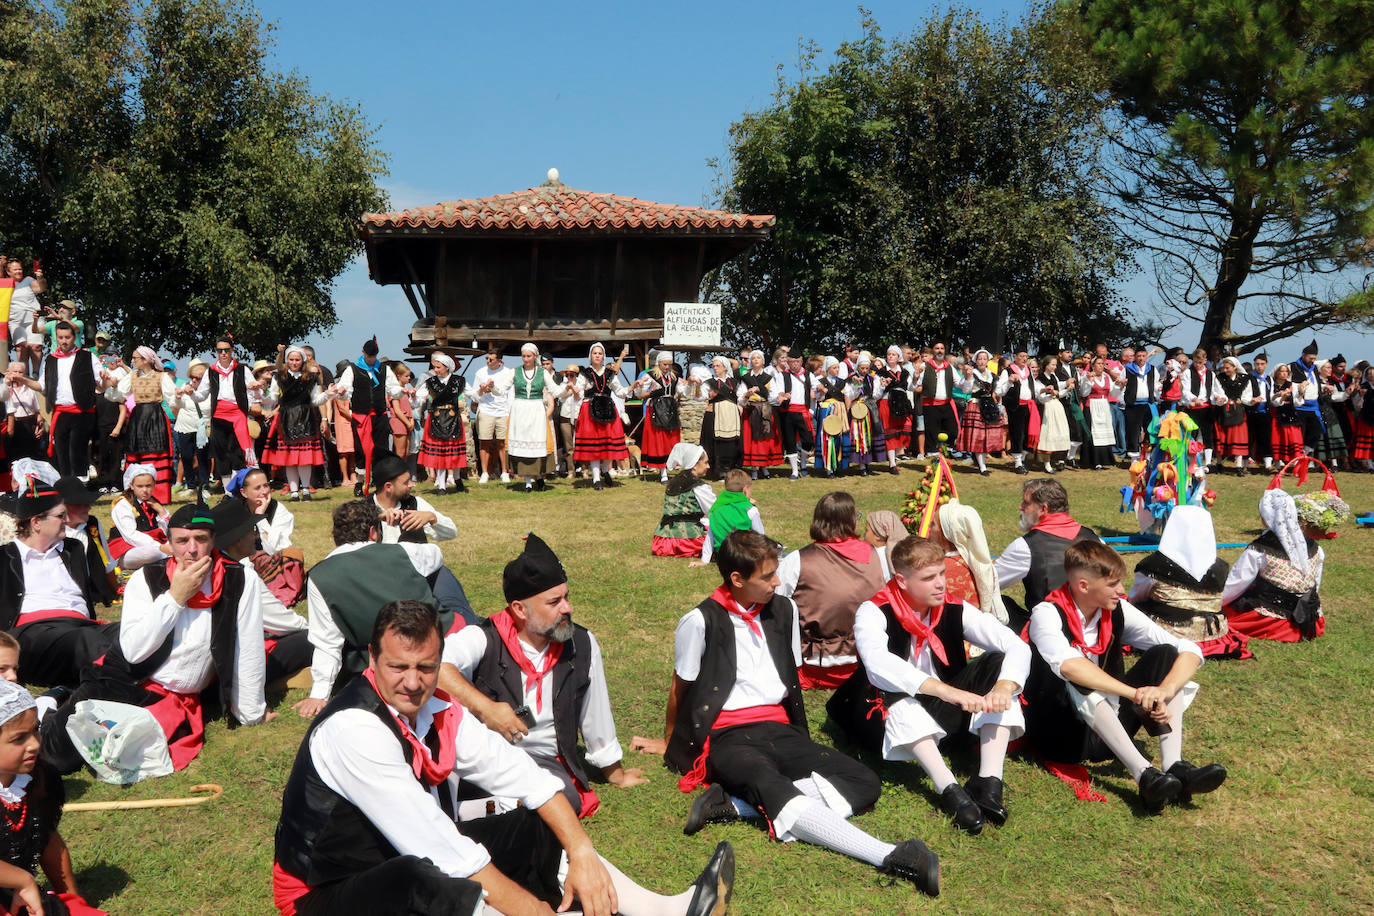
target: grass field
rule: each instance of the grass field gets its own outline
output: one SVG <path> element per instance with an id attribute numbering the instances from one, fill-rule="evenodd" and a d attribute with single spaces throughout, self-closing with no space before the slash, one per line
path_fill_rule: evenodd
<path id="1" fill-rule="evenodd" d="M 882 774 L 886 788 L 876 808 L 855 822 L 886 841 L 921 836 L 941 856 L 943 894 L 932 901 L 905 884 L 886 886 L 871 868 L 814 847 L 771 843 L 757 822 L 712 826 L 689 839 L 680 830 L 689 803 L 659 760 L 627 753 L 626 766 L 644 766 L 652 783 L 629 790 L 601 785 L 602 809 L 586 826 L 599 851 L 656 891 L 675 892 L 689 883 L 716 843 L 727 838 L 737 849 L 738 879 L 732 912 L 740 914 L 1076 913 L 1374 913 L 1374 762 L 1369 715 L 1374 693 L 1372 533 L 1351 526 L 1328 542 L 1323 601 L 1329 619 L 1325 638 L 1302 645 L 1252 643 L 1255 660 L 1208 663 L 1197 676 L 1203 690 L 1188 716 L 1184 756 L 1198 763 L 1221 762 L 1231 772 L 1227 784 L 1194 807 L 1170 809 L 1160 817 L 1144 816 L 1127 773 L 1116 764 L 1093 767 L 1093 783 L 1109 797 L 1106 803 L 1078 802 L 1068 787 L 1027 760 L 1013 757 L 1006 769 L 1010 822 L 971 838 L 956 831 L 933 807 L 934 795 L 916 765 L 866 761 Z M 562 483 L 549 493 L 525 496 L 492 484 L 435 500 L 462 532 L 443 549 L 480 614 L 500 610 L 500 569 L 520 548 L 520 535 L 533 528 L 557 550 L 570 576 L 575 618 L 595 632 L 605 649 L 607 674 L 622 747 L 636 734 L 661 735 L 675 621 L 718 583 L 713 571 L 649 555 L 649 538 L 662 508 L 659 484 L 634 481 L 600 493 Z M 223 784 L 223 798 L 195 808 L 70 814 L 62 824 L 86 898 L 115 914 L 271 914 L 272 838 L 282 787 L 307 724 L 289 709 L 303 691 L 268 697 L 282 717 L 262 727 L 232 729 L 211 722 L 202 756 L 183 772 L 122 790 L 80 776 L 67 781 L 69 799 L 87 801 L 177 796 L 201 781 Z M 814 501 L 830 489 L 848 489 L 863 510 L 897 509 L 918 476 L 909 469 L 896 478 L 759 482 L 753 491 L 770 533 L 790 547 L 803 545 Z M 1075 517 L 1103 533 L 1128 533 L 1133 517 L 1117 514 L 1125 471 L 1063 473 Z M 981 511 L 994 552 L 1014 538 L 1021 479 L 997 470 L 988 478 L 959 473 L 962 500 Z M 1268 478 L 1217 478 L 1216 529 L 1220 541 L 1248 541 L 1258 532 L 1257 502 Z M 297 542 L 313 562 L 329 550 L 329 513 L 345 496 L 337 489 L 327 499 L 295 506 Z M 1374 476 L 1342 475 L 1342 490 L 1356 512 L 1374 509 Z M 821 692 L 807 696 L 813 735 L 830 743 Z M 955 774 L 968 775 L 972 760 L 958 760 Z M 1127 553 L 1130 566 L 1145 554 Z"/>

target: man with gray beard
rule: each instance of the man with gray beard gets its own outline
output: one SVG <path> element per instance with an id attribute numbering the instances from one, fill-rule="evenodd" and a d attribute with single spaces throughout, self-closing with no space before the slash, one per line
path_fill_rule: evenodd
<path id="1" fill-rule="evenodd" d="M 1069 514 L 1068 496 L 1062 484 L 1050 478 L 1039 478 L 1025 481 L 1020 509 L 1019 527 L 1023 534 L 1008 545 L 994 562 L 1000 588 L 1004 591 L 1017 582 L 1024 582 L 1024 608 L 1004 593 L 1003 600 L 1009 615 L 1008 625 L 1019 633 L 1029 619 L 1029 610 L 1043 601 L 1047 595 L 1065 583 L 1064 554 L 1070 544 L 1080 540 L 1101 541 L 1096 533 L 1075 521 Z"/>
<path id="2" fill-rule="evenodd" d="M 589 817 L 600 803 L 590 786 L 578 746 L 579 731 L 584 742 L 586 764 L 600 768 L 607 781 L 623 788 L 647 782 L 641 769 L 625 769 L 611 711 L 599 644 L 589 631 L 573 622 L 566 574 L 556 555 L 537 535 L 529 533 L 523 553 L 504 568 L 503 587 L 507 608 L 474 626 L 467 627 L 446 637 L 439 686 L 480 718 L 491 729 L 528 753 L 537 765 L 563 780 L 563 793 L 580 817 Z"/>

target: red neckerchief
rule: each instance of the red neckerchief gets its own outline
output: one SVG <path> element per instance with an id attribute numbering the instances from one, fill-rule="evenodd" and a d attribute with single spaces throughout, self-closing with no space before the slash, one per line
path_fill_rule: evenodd
<path id="1" fill-rule="evenodd" d="M 714 590 L 710 598 L 727 610 L 727 612 L 744 620 L 753 634 L 760 638 L 764 638 L 761 626 L 756 619 L 764 606 L 758 603 L 745 610 L 734 598 L 726 586 L 722 584 Z"/>
<path id="2" fill-rule="evenodd" d="M 854 563 L 868 563 L 871 558 L 873 549 L 870 543 L 854 537 L 850 537 L 842 539 L 816 543 L 832 550 Z"/>
<path id="3" fill-rule="evenodd" d="M 217 554 L 214 558 L 210 574 L 211 590 L 208 595 L 199 587 L 185 606 L 192 608 L 202 609 L 211 607 L 217 603 L 221 596 L 224 574 L 225 560 Z M 177 560 L 173 557 L 167 560 L 166 567 L 166 574 L 170 582 L 177 569 Z"/>
<path id="4" fill-rule="evenodd" d="M 924 645 L 928 644 L 932 653 L 943 665 L 949 665 L 944 645 L 934 634 L 934 628 L 938 623 L 943 613 L 943 604 L 930 610 L 930 620 L 928 624 L 922 621 L 919 613 L 911 603 L 903 589 L 899 586 L 894 578 L 889 580 L 870 600 L 878 606 L 887 605 L 891 607 L 899 623 L 913 637 L 912 654 L 916 657 Z"/>
<path id="5" fill-rule="evenodd" d="M 418 739 L 403 718 L 396 715 L 388 704 L 387 711 L 399 728 L 403 738 L 412 750 L 411 766 L 415 777 L 429 787 L 436 786 L 445 780 L 454 768 L 456 760 L 456 732 L 462 716 L 462 707 L 452 702 L 448 696 L 440 691 L 436 691 L 434 696 L 450 705 L 434 714 L 432 728 L 436 730 L 439 738 L 439 761 L 435 761 L 426 745 Z M 373 670 L 369 667 L 362 674 L 380 697 Z"/>
<path id="6" fill-rule="evenodd" d="M 1031 530 L 1039 530 L 1051 535 L 1068 539 L 1076 537 L 1081 527 L 1068 513 L 1046 513 Z"/>
<path id="7" fill-rule="evenodd" d="M 508 607 L 490 618 L 497 633 L 510 654 L 527 678 L 525 686 L 526 692 L 532 684 L 536 693 L 536 712 L 542 712 L 543 680 L 561 656 L 564 644 L 557 642 L 550 642 L 541 669 L 536 669 L 524 652 L 515 629 L 513 618 Z"/>
<path id="8" fill-rule="evenodd" d="M 235 358 L 228 368 L 223 368 L 218 360 L 213 361 L 211 368 L 224 378 L 227 378 L 232 375 L 239 365 Z"/>
<path id="9" fill-rule="evenodd" d="M 927 361 L 927 365 L 933 367 L 937 372 L 942 371 L 947 368 L 949 364 L 947 360 L 938 362 L 933 358 Z"/>
<path id="10" fill-rule="evenodd" d="M 1013 362 L 1007 367 L 1008 372 L 1016 376 L 1019 382 L 1025 382 L 1030 376 L 1029 366 L 1023 367 L 1019 366 Z"/>
<path id="11" fill-rule="evenodd" d="M 1087 646 L 1084 634 L 1084 624 L 1069 586 L 1065 585 L 1047 595 L 1045 600 L 1054 604 L 1062 612 L 1070 631 L 1072 645 L 1086 655 L 1101 656 L 1106 650 L 1111 641 L 1112 633 L 1112 612 L 1099 610 L 1099 631 L 1097 643 L 1092 646 Z"/>
<path id="12" fill-rule="evenodd" d="M 75 355 L 76 350 L 64 351 L 60 349 L 53 351 L 52 355 L 60 359 L 68 358 Z"/>

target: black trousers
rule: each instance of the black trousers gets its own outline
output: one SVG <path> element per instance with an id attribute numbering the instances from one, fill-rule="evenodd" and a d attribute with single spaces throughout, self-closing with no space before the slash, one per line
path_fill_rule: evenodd
<path id="1" fill-rule="evenodd" d="M 787 455 L 795 455 L 800 451 L 810 453 L 814 447 L 814 437 L 808 422 L 807 414 L 789 410 L 775 412 L 780 431 L 783 452 Z"/>
<path id="2" fill-rule="evenodd" d="M 10 631 L 20 644 L 20 679 L 22 683 L 46 687 L 63 686 L 74 688 L 79 684 L 83 670 L 97 659 L 103 656 L 118 637 L 119 623 L 99 624 L 94 621 L 63 617 L 26 623 Z"/>
<path id="3" fill-rule="evenodd" d="M 80 684 L 61 706 L 45 717 L 40 727 L 40 756 L 54 767 L 62 775 L 68 775 L 82 768 L 86 764 L 66 732 L 66 725 L 78 702 L 88 699 L 105 700 L 144 707 L 153 705 L 162 699 L 162 695 L 146 689 L 127 674 L 108 665 L 93 666 L 85 670 Z M 171 738 L 179 738 L 182 733 L 179 729 Z"/>
<path id="4" fill-rule="evenodd" d="M 1252 410 L 1247 412 L 1247 418 L 1249 442 L 1249 455 L 1252 459 L 1259 460 L 1272 458 L 1272 414 L 1268 412 L 1257 412 Z"/>
<path id="5" fill-rule="evenodd" d="M 1027 451 L 1029 432 L 1029 426 L 1031 414 L 1029 405 L 1021 402 L 1005 401 L 1010 445 L 1010 450 L 1014 455 Z"/>
<path id="6" fill-rule="evenodd" d="M 1130 457 L 1138 455 L 1142 446 L 1142 439 L 1146 434 L 1152 419 L 1150 408 L 1148 404 L 1123 404 L 1126 428 L 1125 450 Z"/>
<path id="7" fill-rule="evenodd" d="M 1027 734 L 1037 753 L 1050 760 L 1066 763 L 1114 759 L 1112 752 L 1078 715 L 1058 678 L 1048 674 L 1054 680 L 1036 692 L 1027 709 Z M 1132 687 L 1157 686 L 1165 679 L 1177 658 L 1178 651 L 1170 645 L 1160 645 L 1147 650 L 1121 679 Z M 1118 708 L 1118 716 L 1127 733 L 1133 736 L 1145 722 L 1134 705 L 1123 697 Z"/>
<path id="8" fill-rule="evenodd" d="M 707 781 L 720 783 L 726 791 L 761 809 L 770 820 L 774 819 L 789 801 L 803 793 L 793 783 L 815 773 L 825 778 L 846 800 L 855 813 L 871 807 L 879 797 L 881 786 L 878 776 L 861 763 L 833 749 L 814 743 L 803 729 L 789 724 L 766 722 L 758 724 L 733 727 L 712 734 L 707 770 Z"/>
<path id="9" fill-rule="evenodd" d="M 443 566 L 428 578 L 436 600 L 442 610 L 450 611 L 463 619 L 465 623 L 475 625 L 480 623 L 480 618 L 473 612 L 462 585 L 448 567 Z"/>
<path id="10" fill-rule="evenodd" d="M 491 857 L 492 863 L 500 872 L 537 898 L 556 908 L 563 897 L 557 874 L 562 854 L 562 848 L 553 833 L 536 812 L 522 807 L 506 813 L 457 823 L 459 832 L 485 848 Z M 354 910 L 360 913 L 368 910 Z"/>
<path id="11" fill-rule="evenodd" d="M 275 644 L 269 643 L 271 650 L 266 660 L 265 683 L 270 684 L 276 681 L 286 679 L 312 664 L 313 648 L 309 641 L 308 631 L 300 630 L 278 636 L 268 634 L 265 638 Z"/>
<path id="12" fill-rule="evenodd" d="M 475 910 L 482 894 L 481 885 L 472 880 L 447 876 L 429 860 L 411 856 L 400 856 L 350 877 L 313 889 L 295 902 L 296 912 L 301 916 L 354 916 L 361 913 L 370 916 L 427 916 L 431 914 L 459 914 L 467 916 Z"/>
<path id="13" fill-rule="evenodd" d="M 1201 408 L 1185 408 L 1184 412 L 1196 422 L 1201 440 L 1205 449 L 1214 449 L 1216 445 L 1216 435 L 1214 409 L 1210 406 Z"/>
<path id="14" fill-rule="evenodd" d="M 121 468 L 124 452 L 124 438 L 110 436 L 119 420 L 120 406 L 112 403 L 103 397 L 97 400 L 95 412 L 96 418 L 93 430 L 93 462 L 97 470 L 96 481 L 91 482 L 96 486 L 123 489 Z"/>
<path id="15" fill-rule="evenodd" d="M 1315 449 L 1322 439 L 1324 434 L 1323 426 L 1320 418 L 1315 411 L 1303 410 L 1297 410 L 1297 415 L 1301 423 L 1304 447 L 1308 449 Z"/>
<path id="16" fill-rule="evenodd" d="M 924 404 L 922 410 L 924 418 L 925 449 L 929 454 L 938 451 L 941 444 L 938 436 L 942 431 L 948 436 L 943 445 L 952 450 L 955 448 L 958 437 L 958 422 L 953 403 L 943 404 Z"/>
<path id="17" fill-rule="evenodd" d="M 215 478 L 227 478 L 245 466 L 245 453 L 238 440 L 234 428 L 234 424 L 229 420 L 215 417 L 211 419 L 209 449 L 213 459 Z"/>
<path id="18" fill-rule="evenodd" d="M 85 476 L 90 465 L 90 443 L 95 424 L 95 413 L 89 412 L 63 414 L 54 416 L 52 436 L 53 447 L 52 460 L 60 475 Z"/>

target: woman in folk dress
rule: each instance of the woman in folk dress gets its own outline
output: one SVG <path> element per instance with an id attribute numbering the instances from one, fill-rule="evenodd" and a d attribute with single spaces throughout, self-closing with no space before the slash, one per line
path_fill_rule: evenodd
<path id="1" fill-rule="evenodd" d="M 106 398 L 126 402 L 130 412 L 125 425 L 125 454 L 127 465 L 140 464 L 150 466 L 156 470 L 153 497 L 164 506 L 170 502 L 174 476 L 171 427 L 165 405 L 176 406 L 180 396 L 171 374 L 165 371 L 156 352 L 146 346 L 139 346 L 132 356 L 132 371 L 121 378 L 116 386 L 106 389 Z"/>
<path id="2" fill-rule="evenodd" d="M 613 479 L 603 480 L 603 471 L 609 479 L 611 462 L 628 459 L 624 428 L 614 398 L 626 396 L 627 389 L 617 378 L 615 372 L 605 365 L 606 350 L 602 344 L 594 343 L 589 352 L 589 365 L 582 369 L 576 380 L 576 385 L 582 404 L 576 428 L 576 438 L 573 461 L 586 462 L 591 469 L 594 490 L 601 490 L 607 485 L 618 486 Z"/>
<path id="3" fill-rule="evenodd" d="M 1049 355 L 1042 361 L 1041 372 L 1032 380 L 1036 400 L 1041 406 L 1042 422 L 1037 450 L 1045 456 L 1045 470 L 1049 473 L 1055 473 L 1063 468 L 1068 457 L 1075 457 L 1078 445 L 1073 439 L 1073 429 L 1070 425 L 1064 401 L 1068 384 L 1061 379 L 1058 373 L 1058 358 L 1054 355 Z"/>
<path id="4" fill-rule="evenodd" d="M 305 500 L 311 499 L 310 483 L 314 466 L 324 464 L 322 435 L 325 424 L 320 418 L 319 408 L 337 395 L 337 388 L 323 388 L 318 366 L 306 360 L 305 353 L 299 346 L 279 346 L 277 364 L 264 399 L 265 406 L 276 406 L 262 458 L 264 464 L 283 468 L 288 485 L 290 502 L 298 500 L 303 489 Z"/>
<path id="5" fill-rule="evenodd" d="M 1109 397 L 1120 387 L 1107 370 L 1104 357 L 1093 357 L 1089 372 L 1079 381 L 1079 392 L 1085 400 L 1090 441 L 1085 443 L 1084 452 L 1086 460 L 1096 471 L 1114 463 L 1112 449 L 1116 440 L 1112 424 Z"/>
<path id="6" fill-rule="evenodd" d="M 655 368 L 641 373 L 634 386 L 634 393 L 643 398 L 643 428 L 640 465 L 643 469 L 660 469 L 661 482 L 668 483 L 668 459 L 673 449 L 681 440 L 680 399 L 691 394 L 691 386 L 677 373 L 671 351 L 658 351 Z"/>
<path id="7" fill-rule="evenodd" d="M 990 476 L 985 462 L 988 453 L 1003 450 L 1006 434 L 1005 412 L 996 396 L 998 376 L 989 369 L 991 353 L 983 348 L 974 353 L 973 364 L 964 364 L 962 377 L 955 384 L 970 396 L 969 408 L 963 413 L 957 449 L 972 454 L 981 476 Z"/>
<path id="8" fill-rule="evenodd" d="M 430 471 L 437 493 L 446 493 L 451 482 L 456 492 L 467 491 L 459 472 L 468 466 L 465 426 L 466 402 L 464 395 L 466 379 L 457 373 L 455 361 L 446 354 L 436 352 L 431 358 L 431 374 L 420 389 L 424 417 L 423 434 L 416 462 Z"/>

